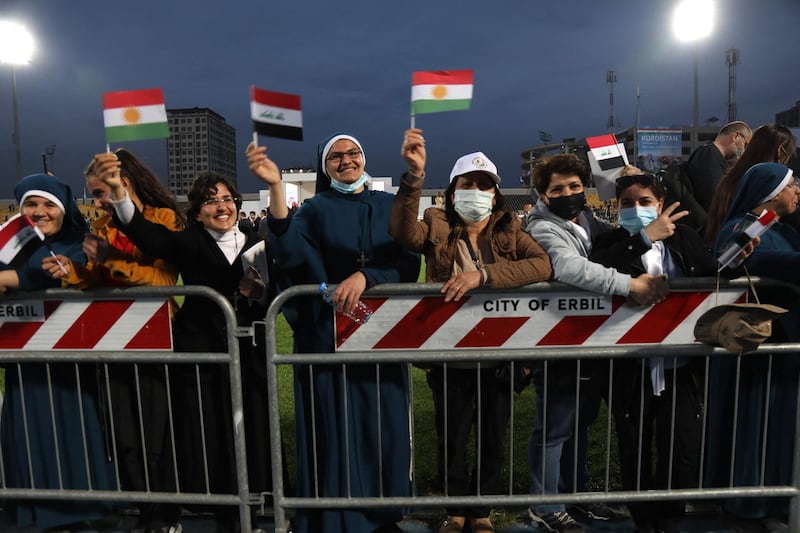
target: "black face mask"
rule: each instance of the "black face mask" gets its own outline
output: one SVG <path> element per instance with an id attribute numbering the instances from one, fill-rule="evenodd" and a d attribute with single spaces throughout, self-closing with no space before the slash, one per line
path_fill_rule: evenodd
<path id="1" fill-rule="evenodd" d="M 550 211 L 557 216 L 566 220 L 571 220 L 577 216 L 582 210 L 586 204 L 585 192 L 581 192 L 568 196 L 561 196 L 552 198 L 548 197 L 549 204 L 548 206 Z"/>

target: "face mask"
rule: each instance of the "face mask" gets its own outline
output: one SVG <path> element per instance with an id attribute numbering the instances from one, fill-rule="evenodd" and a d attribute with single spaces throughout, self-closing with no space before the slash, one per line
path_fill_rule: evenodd
<path id="1" fill-rule="evenodd" d="M 567 220 L 572 220 L 580 213 L 586 204 L 585 192 L 581 192 L 568 196 L 561 196 L 552 198 L 548 197 L 548 207 L 551 212 L 560 218 Z"/>
<path id="2" fill-rule="evenodd" d="M 363 174 L 359 179 L 352 183 L 348 184 L 343 183 L 331 178 L 331 187 L 336 190 L 344 194 L 351 194 L 361 187 L 366 182 L 367 178 L 367 174 Z"/>
<path id="3" fill-rule="evenodd" d="M 465 190 L 454 190 L 454 209 L 465 221 L 474 223 L 483 220 L 492 213 L 494 193 L 485 192 L 475 189 L 471 189 Z"/>
<path id="4" fill-rule="evenodd" d="M 637 206 L 633 207 L 619 209 L 619 225 L 632 234 L 638 233 L 658 217 L 657 210 L 655 207 L 644 207 Z"/>

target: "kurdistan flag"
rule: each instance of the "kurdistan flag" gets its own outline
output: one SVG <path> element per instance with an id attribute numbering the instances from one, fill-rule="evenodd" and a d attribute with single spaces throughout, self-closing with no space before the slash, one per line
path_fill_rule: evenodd
<path id="1" fill-rule="evenodd" d="M 412 74 L 412 92 L 411 96 L 412 108 L 412 115 L 444 111 L 461 110 L 469 110 L 473 89 L 473 70 L 449 70 L 447 71 L 417 71 Z"/>
<path id="2" fill-rule="evenodd" d="M 104 93 L 103 98 L 105 133 L 107 143 L 169 137 L 169 130 L 163 93 L 160 88 Z"/>

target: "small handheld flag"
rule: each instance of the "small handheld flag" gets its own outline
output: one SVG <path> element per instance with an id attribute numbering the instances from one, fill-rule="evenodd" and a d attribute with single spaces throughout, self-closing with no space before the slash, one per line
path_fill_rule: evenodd
<path id="1" fill-rule="evenodd" d="M 586 138 L 590 150 L 587 155 L 597 189 L 599 198 L 604 201 L 615 197 L 615 181 L 621 174 L 624 168 L 628 163 L 627 154 L 623 143 L 618 142 L 614 134 L 605 134 Z"/>
<path id="2" fill-rule="evenodd" d="M 16 267 L 22 264 L 33 251 L 44 242 L 45 236 L 29 217 L 23 215 L 20 212 L 9 219 L 0 229 L 0 263 Z"/>
<path id="3" fill-rule="evenodd" d="M 412 89 L 411 93 L 412 115 L 437 112 L 469 109 L 473 91 L 473 70 L 446 70 L 444 71 L 418 71 L 412 73 Z"/>
<path id="4" fill-rule="evenodd" d="M 592 137 L 587 137 L 586 141 L 590 148 L 591 154 L 597 162 L 600 169 L 605 171 L 620 167 L 624 167 L 626 162 L 619 147 L 616 137 L 611 133 Z"/>
<path id="5" fill-rule="evenodd" d="M 106 143 L 112 143 L 157 138 L 169 138 L 169 129 L 163 93 L 160 88 L 103 93 L 103 101 Z"/>
<path id="6" fill-rule="evenodd" d="M 251 114 L 254 132 L 266 136 L 303 141 L 302 124 L 301 99 L 299 95 L 264 90 L 251 85 Z"/>
<path id="7" fill-rule="evenodd" d="M 778 221 L 775 211 L 764 209 L 759 216 L 748 225 L 735 234 L 733 238 L 724 246 L 723 251 L 717 260 L 719 264 L 718 272 L 720 272 L 737 258 L 743 249 L 747 247 L 756 237 L 760 237 L 769 228 Z"/>

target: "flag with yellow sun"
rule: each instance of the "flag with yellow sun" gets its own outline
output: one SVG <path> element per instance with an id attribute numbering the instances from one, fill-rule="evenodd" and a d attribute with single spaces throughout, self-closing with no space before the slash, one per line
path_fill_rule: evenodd
<path id="1" fill-rule="evenodd" d="M 412 92 L 411 96 L 412 110 L 412 115 L 427 113 L 469 109 L 473 90 L 473 70 L 447 70 L 445 71 L 418 71 L 412 73 Z"/>
<path id="2" fill-rule="evenodd" d="M 169 130 L 163 93 L 160 88 L 103 93 L 104 122 L 106 142 L 111 143 L 157 138 L 169 138 Z"/>

